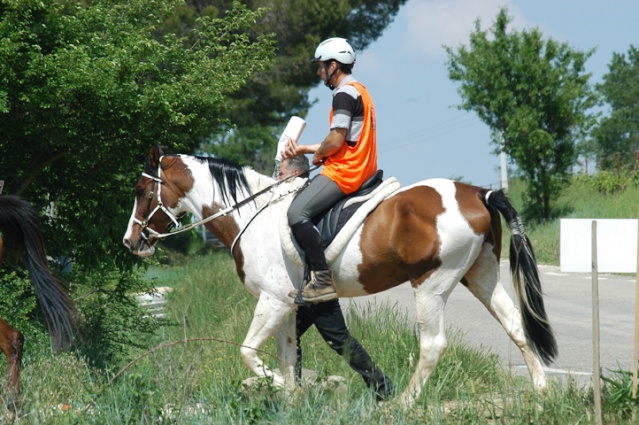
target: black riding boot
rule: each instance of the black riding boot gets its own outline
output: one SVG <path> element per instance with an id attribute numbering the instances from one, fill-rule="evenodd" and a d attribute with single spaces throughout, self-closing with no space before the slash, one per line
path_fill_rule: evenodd
<path id="1" fill-rule="evenodd" d="M 310 220 L 306 220 L 291 226 L 293 234 L 301 248 L 303 249 L 311 269 L 309 283 L 302 289 L 302 296 L 305 301 L 314 303 L 331 300 L 336 298 L 335 289 L 332 272 L 328 267 L 325 257 L 322 238 L 314 224 Z"/>

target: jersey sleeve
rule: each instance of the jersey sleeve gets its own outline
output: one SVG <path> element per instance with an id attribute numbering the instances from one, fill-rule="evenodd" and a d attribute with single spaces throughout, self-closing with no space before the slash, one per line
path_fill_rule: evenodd
<path id="1" fill-rule="evenodd" d="M 333 116 L 330 128 L 333 129 L 337 128 L 346 129 L 350 129 L 357 103 L 356 99 L 349 93 L 341 91 L 335 94 L 333 98 Z"/>

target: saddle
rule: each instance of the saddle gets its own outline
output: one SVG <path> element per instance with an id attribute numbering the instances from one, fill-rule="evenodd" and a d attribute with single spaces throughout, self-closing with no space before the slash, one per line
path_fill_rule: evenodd
<path id="1" fill-rule="evenodd" d="M 339 201 L 324 213 L 313 220 L 314 224 L 322 236 L 324 249 L 327 248 L 341 229 L 363 203 L 368 200 L 371 193 L 380 186 L 383 180 L 383 170 L 378 170 L 376 173 L 363 183 L 359 190 Z"/>
<path id="2" fill-rule="evenodd" d="M 382 201 L 390 196 L 402 186 L 398 182 L 394 176 L 382 181 L 383 171 L 380 170 L 364 183 L 359 191 L 341 200 L 314 222 L 323 238 L 327 263 L 331 265 L 367 217 Z M 287 210 L 294 197 L 286 197 L 281 211 L 279 230 L 284 255 L 300 267 L 304 267 L 303 253 L 294 238 L 287 221 Z"/>

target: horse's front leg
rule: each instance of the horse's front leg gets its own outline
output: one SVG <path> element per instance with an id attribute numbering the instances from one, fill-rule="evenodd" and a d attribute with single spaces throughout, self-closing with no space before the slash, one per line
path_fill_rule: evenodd
<path id="1" fill-rule="evenodd" d="M 289 312 L 285 317 L 276 334 L 276 343 L 279 360 L 279 368 L 287 387 L 292 388 L 295 378 L 295 365 L 297 358 L 296 321 L 296 316 L 294 312 Z"/>
<path id="2" fill-rule="evenodd" d="M 261 349 L 269 338 L 274 335 L 286 317 L 292 310 L 291 306 L 263 291 L 258 300 L 250 328 L 240 350 L 243 363 L 259 377 L 268 377 L 273 379 L 274 384 L 291 389 L 294 387 L 294 375 L 293 371 L 295 350 L 294 320 L 290 323 L 291 318 L 284 324 L 284 328 L 277 338 L 278 355 L 282 356 L 280 364 L 283 375 L 274 373 L 262 360 L 257 350 Z M 292 336 L 290 335 L 292 327 Z"/>

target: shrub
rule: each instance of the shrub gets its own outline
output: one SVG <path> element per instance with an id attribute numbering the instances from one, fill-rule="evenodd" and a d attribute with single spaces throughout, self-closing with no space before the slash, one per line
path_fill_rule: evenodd
<path id="1" fill-rule="evenodd" d="M 610 194 L 622 192 L 630 187 L 635 187 L 639 185 L 639 173 L 635 170 L 624 170 L 618 171 L 601 171 L 590 178 L 593 187 L 600 192 L 608 195 Z"/>

